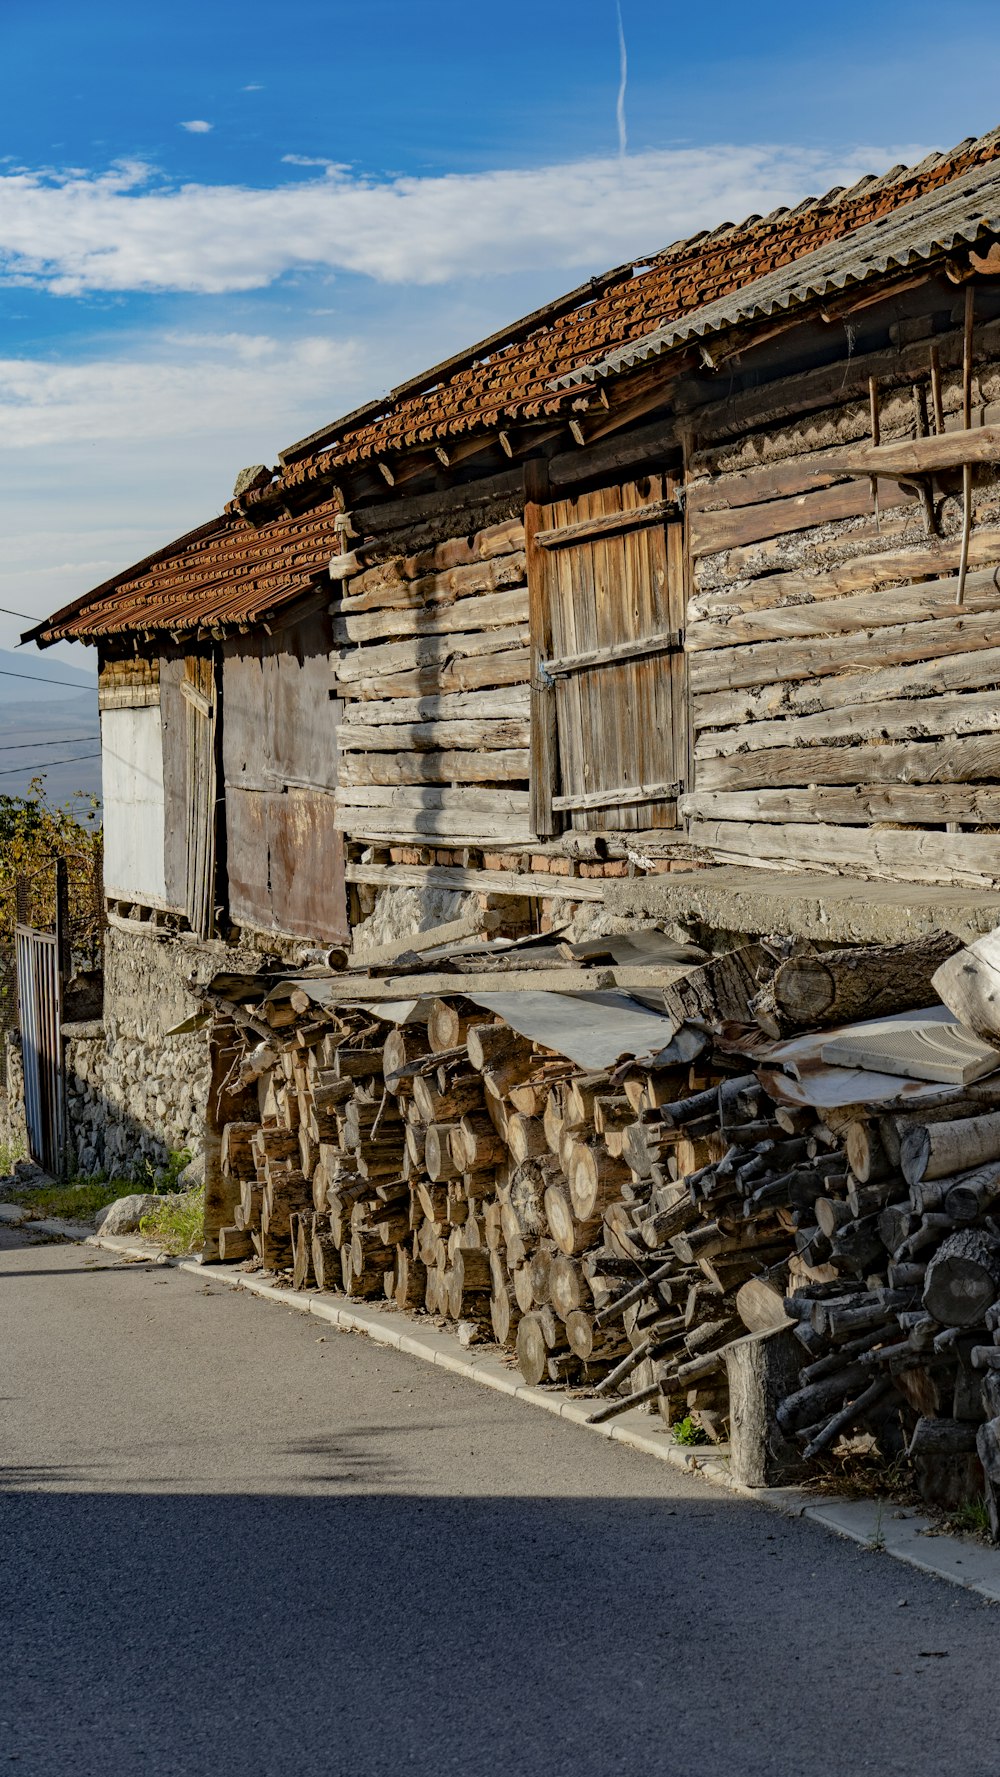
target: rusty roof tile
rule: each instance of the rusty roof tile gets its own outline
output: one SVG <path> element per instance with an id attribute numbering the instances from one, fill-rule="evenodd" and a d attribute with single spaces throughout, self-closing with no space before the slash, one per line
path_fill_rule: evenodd
<path id="1" fill-rule="evenodd" d="M 257 621 L 307 588 L 341 546 L 334 525 L 335 503 L 328 495 L 299 518 L 273 515 L 283 493 L 332 480 L 340 469 L 447 438 L 491 431 L 513 421 L 569 414 L 581 380 L 596 363 L 642 361 L 643 343 L 691 317 L 731 296 L 829 245 L 1000 158 L 999 129 L 979 139 L 968 138 L 946 154 L 934 152 L 913 168 L 897 167 L 788 207 L 698 233 L 607 274 L 409 382 L 283 452 L 280 473 L 270 486 L 243 496 L 242 511 L 232 502 L 222 516 L 66 607 L 29 635 L 43 644 L 67 637 L 84 640 L 144 630 L 180 630 Z"/>

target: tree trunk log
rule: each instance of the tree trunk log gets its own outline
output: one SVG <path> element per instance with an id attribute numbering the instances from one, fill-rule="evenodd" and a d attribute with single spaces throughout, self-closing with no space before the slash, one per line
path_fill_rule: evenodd
<path id="1" fill-rule="evenodd" d="M 960 942 L 951 935 L 937 933 L 912 943 L 893 946 L 867 945 L 790 958 L 779 965 L 773 980 L 775 1008 L 789 1026 L 825 1026 L 900 1012 L 934 1003 L 935 993 L 932 982 L 936 970 L 956 951 Z"/>
<path id="2" fill-rule="evenodd" d="M 916 1123 L 907 1128 L 900 1140 L 900 1161 L 904 1177 L 909 1185 L 946 1177 L 1000 1159 L 1000 1112 L 983 1116 L 924 1124 Z"/>
<path id="3" fill-rule="evenodd" d="M 995 1244 L 979 1230 L 966 1229 L 948 1236 L 928 1264 L 922 1301 L 928 1313 L 944 1326 L 974 1326 L 981 1323 L 986 1310 L 1000 1296 L 1000 1261 Z"/>
<path id="4" fill-rule="evenodd" d="M 780 1431 L 776 1416 L 778 1405 L 795 1388 L 803 1351 L 788 1324 L 749 1332 L 726 1346 L 725 1358 L 730 1394 L 730 1457 L 732 1478 L 748 1488 L 791 1484 L 802 1475 L 805 1466 L 797 1449 Z"/>

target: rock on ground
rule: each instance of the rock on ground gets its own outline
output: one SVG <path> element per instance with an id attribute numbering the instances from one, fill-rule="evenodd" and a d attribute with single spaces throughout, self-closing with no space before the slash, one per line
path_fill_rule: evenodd
<path id="1" fill-rule="evenodd" d="M 141 1219 L 155 1210 L 163 1199 L 152 1194 L 135 1193 L 118 1199 L 108 1206 L 98 1211 L 94 1221 L 98 1231 L 106 1235 L 122 1235 L 138 1231 Z"/>

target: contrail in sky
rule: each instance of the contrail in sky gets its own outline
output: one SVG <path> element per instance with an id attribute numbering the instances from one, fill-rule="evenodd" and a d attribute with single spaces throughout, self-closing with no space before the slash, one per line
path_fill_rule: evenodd
<path id="1" fill-rule="evenodd" d="M 627 51 L 621 9 L 621 0 L 616 0 L 616 9 L 619 51 L 620 77 L 616 109 L 619 149 L 619 154 L 624 158 L 627 152 L 627 134 L 625 105 L 628 73 L 627 62 Z"/>

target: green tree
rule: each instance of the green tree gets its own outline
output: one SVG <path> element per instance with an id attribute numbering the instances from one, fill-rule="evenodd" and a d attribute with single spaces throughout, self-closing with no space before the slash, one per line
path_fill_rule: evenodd
<path id="1" fill-rule="evenodd" d="M 29 923 L 42 929 L 51 928 L 55 918 L 55 864 L 58 857 L 66 860 L 69 895 L 70 941 L 75 966 L 96 966 L 100 963 L 101 907 L 100 867 L 102 832 L 99 799 L 78 791 L 67 806 L 53 807 L 46 799 L 43 777 L 32 780 L 27 797 L 0 796 L 0 1025 L 7 1029 L 14 1020 L 14 930 L 17 918 L 17 879 L 27 882 Z"/>

